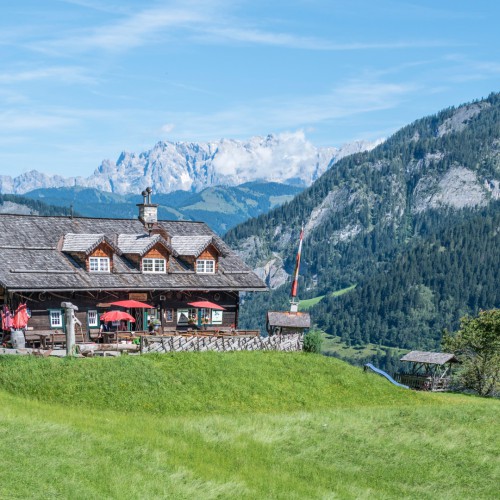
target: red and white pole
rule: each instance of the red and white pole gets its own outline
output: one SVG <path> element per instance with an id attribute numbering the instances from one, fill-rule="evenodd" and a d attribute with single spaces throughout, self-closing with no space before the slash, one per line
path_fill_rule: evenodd
<path id="1" fill-rule="evenodd" d="M 298 281 L 300 265 L 302 247 L 304 231 L 304 227 L 302 226 L 300 234 L 299 242 L 299 246 L 296 258 L 296 263 L 293 278 L 291 293 L 292 300 L 291 301 L 291 312 L 297 312 L 298 308 L 298 303 L 294 300 L 297 296 L 298 288 Z"/>

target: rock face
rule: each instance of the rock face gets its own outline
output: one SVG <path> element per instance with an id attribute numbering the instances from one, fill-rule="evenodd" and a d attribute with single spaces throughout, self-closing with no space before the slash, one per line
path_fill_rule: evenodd
<path id="1" fill-rule="evenodd" d="M 468 121 L 480 113 L 482 109 L 488 108 L 490 104 L 486 102 L 480 102 L 460 107 L 454 112 L 452 116 L 443 121 L 443 122 L 438 128 L 438 136 L 441 137 L 452 132 L 460 132 L 466 128 Z"/>
<path id="2" fill-rule="evenodd" d="M 264 266 L 255 268 L 254 271 L 266 284 L 269 288 L 273 289 L 278 288 L 282 285 L 287 282 L 290 276 L 283 268 L 283 263 L 282 259 L 278 256 L 274 257 L 276 258 L 269 260 L 271 261 L 266 262 Z"/>
<path id="3" fill-rule="evenodd" d="M 442 177 L 422 177 L 416 187 L 414 195 L 414 211 L 421 212 L 431 208 L 436 209 L 446 207 L 451 207 L 457 209 L 476 206 L 482 206 L 486 204 L 488 198 L 487 193 L 488 189 L 484 183 L 481 183 L 476 173 L 464 167 L 456 166 L 447 171 Z"/>
<path id="4" fill-rule="evenodd" d="M 90 178 L 63 178 L 59 176 L 48 176 L 35 170 L 13 178 L 9 176 L 0 176 L 0 192 L 21 194 L 40 188 L 82 186 L 119 194 L 139 194 L 146 185 L 151 186 L 155 193 L 167 193 L 177 190 L 199 191 L 214 185 L 235 185 L 258 180 L 285 183 L 300 186 L 308 186 L 326 171 L 329 166 L 347 155 L 372 149 L 382 141 L 371 142 L 359 141 L 347 144 L 338 149 L 333 147 L 318 148 L 308 141 L 302 132 L 255 137 L 247 141 L 224 139 L 211 143 L 158 142 L 151 150 L 139 154 L 123 152 L 116 162 L 105 159 Z"/>

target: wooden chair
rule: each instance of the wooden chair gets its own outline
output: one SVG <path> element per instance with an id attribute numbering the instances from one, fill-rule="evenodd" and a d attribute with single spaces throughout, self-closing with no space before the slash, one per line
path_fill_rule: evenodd
<path id="1" fill-rule="evenodd" d="M 99 328 L 90 328 L 88 332 L 88 336 L 91 342 L 98 342 L 102 337 L 102 335 Z"/>

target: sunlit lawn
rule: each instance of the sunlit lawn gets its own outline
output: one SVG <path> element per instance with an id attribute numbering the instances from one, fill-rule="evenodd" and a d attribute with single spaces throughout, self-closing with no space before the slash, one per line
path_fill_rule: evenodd
<path id="1" fill-rule="evenodd" d="M 332 359 L 312 355 L 264 353 L 211 354 L 193 353 L 178 357 L 82 360 L 73 364 L 59 360 L 0 360 L 0 382 L 7 391 L 0 391 L 0 498 L 369 498 L 496 498 L 500 481 L 499 401 L 452 395 L 419 394 L 395 388 L 382 379 Z M 152 377 L 132 392 L 128 372 L 133 377 Z M 107 376 L 105 392 L 99 390 L 95 377 Z M 181 398 L 185 394 L 184 404 L 167 405 L 168 397 Z M 48 373 L 62 376 L 56 380 L 44 380 Z M 22 376 L 35 377 L 25 383 L 23 396 Z M 277 395 L 274 409 L 272 403 L 273 387 Z M 152 399 L 150 407 L 143 405 L 148 398 Z M 54 389 L 67 392 L 58 396 Z M 253 380 L 244 381 L 253 372 Z M 11 384 L 5 382 L 10 372 Z M 303 384 L 309 373 L 311 380 Z"/>

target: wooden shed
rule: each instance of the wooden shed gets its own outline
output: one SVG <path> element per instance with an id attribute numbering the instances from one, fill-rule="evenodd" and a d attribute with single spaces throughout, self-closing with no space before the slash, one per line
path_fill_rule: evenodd
<path id="1" fill-rule="evenodd" d="M 437 391 L 443 391 L 448 389 L 450 384 L 452 365 L 460 362 L 453 354 L 447 353 L 416 351 L 411 351 L 399 360 L 409 364 L 408 371 L 396 375 L 396 380 L 414 389 Z"/>
<path id="2" fill-rule="evenodd" d="M 267 315 L 266 328 L 269 335 L 284 334 L 303 333 L 305 329 L 311 328 L 310 327 L 311 322 L 309 313 L 299 312 L 286 312 L 268 311 Z"/>

